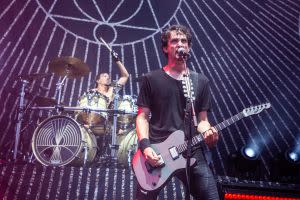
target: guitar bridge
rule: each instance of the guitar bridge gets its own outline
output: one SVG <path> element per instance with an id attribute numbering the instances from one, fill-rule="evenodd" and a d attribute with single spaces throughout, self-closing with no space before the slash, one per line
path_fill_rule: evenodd
<path id="1" fill-rule="evenodd" d="M 161 168 L 165 166 L 165 163 L 161 155 L 159 153 L 158 157 L 160 158 L 158 162 L 158 165 L 157 166 L 153 166 L 146 161 L 145 164 L 146 168 L 149 173 L 152 173 L 153 170 L 159 168 Z"/>
<path id="2" fill-rule="evenodd" d="M 179 154 L 176 147 L 172 146 L 174 147 L 169 148 L 169 150 L 170 154 L 173 159 L 174 160 L 178 158 L 179 158 Z"/>

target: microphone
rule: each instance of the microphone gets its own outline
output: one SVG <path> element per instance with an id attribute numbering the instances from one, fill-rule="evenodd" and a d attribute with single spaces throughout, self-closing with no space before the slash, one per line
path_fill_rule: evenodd
<path id="1" fill-rule="evenodd" d="M 180 57 L 189 57 L 189 53 L 182 47 L 181 47 L 177 49 L 177 52 Z"/>

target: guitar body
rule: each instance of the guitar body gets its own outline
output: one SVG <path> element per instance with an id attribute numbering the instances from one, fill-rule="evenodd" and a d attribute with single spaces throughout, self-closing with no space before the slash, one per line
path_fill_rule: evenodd
<path id="1" fill-rule="evenodd" d="M 177 150 L 176 146 L 180 148 L 183 153 L 186 149 L 186 145 L 182 145 L 185 143 L 184 138 L 184 131 L 177 130 L 170 135 L 164 142 L 156 144 L 151 144 L 151 146 L 159 156 L 160 154 L 165 164 L 160 167 L 149 170 L 149 164 L 146 164 L 146 160 L 141 151 L 139 149 L 134 156 L 132 162 L 132 167 L 138 181 L 140 185 L 144 190 L 148 191 L 152 191 L 157 190 L 164 186 L 176 171 L 186 168 L 186 160 L 179 152 L 177 155 Z M 262 110 L 267 109 L 271 107 L 271 103 L 267 103 L 256 106 L 254 106 L 247 108 L 243 109 L 243 111 L 224 121 L 213 127 L 218 131 L 219 131 L 228 126 L 243 118 L 251 115 L 260 113 Z M 192 138 L 192 146 L 196 144 L 201 142 L 204 138 L 199 135 L 197 135 Z M 196 159 L 192 158 L 190 166 L 195 165 Z"/>
<path id="2" fill-rule="evenodd" d="M 158 155 L 161 155 L 164 162 L 165 163 L 163 167 L 154 168 L 149 171 L 146 166 L 146 160 L 141 151 L 139 149 L 134 156 L 132 162 L 132 167 L 140 186 L 147 191 L 152 191 L 157 190 L 163 187 L 176 171 L 186 168 L 186 159 L 180 153 L 175 160 L 171 155 L 169 149 L 176 146 L 180 145 L 184 143 L 184 131 L 179 130 L 172 133 L 164 142 L 156 144 L 151 144 L 151 146 Z M 197 159 L 191 158 L 191 166 L 195 164 L 196 160 Z"/>

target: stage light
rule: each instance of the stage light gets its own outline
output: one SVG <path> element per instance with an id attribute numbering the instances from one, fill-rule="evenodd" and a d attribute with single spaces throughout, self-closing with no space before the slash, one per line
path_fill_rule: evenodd
<path id="1" fill-rule="evenodd" d="M 278 154 L 273 160 L 271 167 L 271 179 L 273 179 L 273 181 L 285 182 L 290 183 L 300 183 L 300 153 L 298 149 L 294 147 L 287 150 L 283 153 Z"/>
<path id="2" fill-rule="evenodd" d="M 300 161 L 300 153 L 294 150 L 294 149 L 290 149 L 286 151 L 285 154 L 285 158 L 291 163 L 299 163 Z"/>
<path id="3" fill-rule="evenodd" d="M 255 148 L 248 146 L 244 146 L 241 150 L 241 154 L 247 159 L 254 160 L 258 158 L 259 154 L 259 153 L 256 148 Z"/>
<path id="4" fill-rule="evenodd" d="M 260 162 L 261 162 L 259 158 L 260 152 L 258 148 L 256 146 L 252 145 L 247 145 L 243 147 L 239 150 L 240 151 L 235 152 L 230 155 L 230 159 L 232 163 L 232 175 L 236 177 L 243 178 L 250 178 L 256 180 L 260 179 Z"/>

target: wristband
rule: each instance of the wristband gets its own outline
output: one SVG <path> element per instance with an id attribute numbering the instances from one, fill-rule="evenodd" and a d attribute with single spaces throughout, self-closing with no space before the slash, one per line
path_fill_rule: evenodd
<path id="1" fill-rule="evenodd" d="M 139 148 L 142 152 L 143 154 L 144 150 L 145 148 L 146 150 L 146 148 L 151 146 L 150 141 L 149 139 L 145 138 L 144 138 L 140 141 L 139 142 Z"/>

